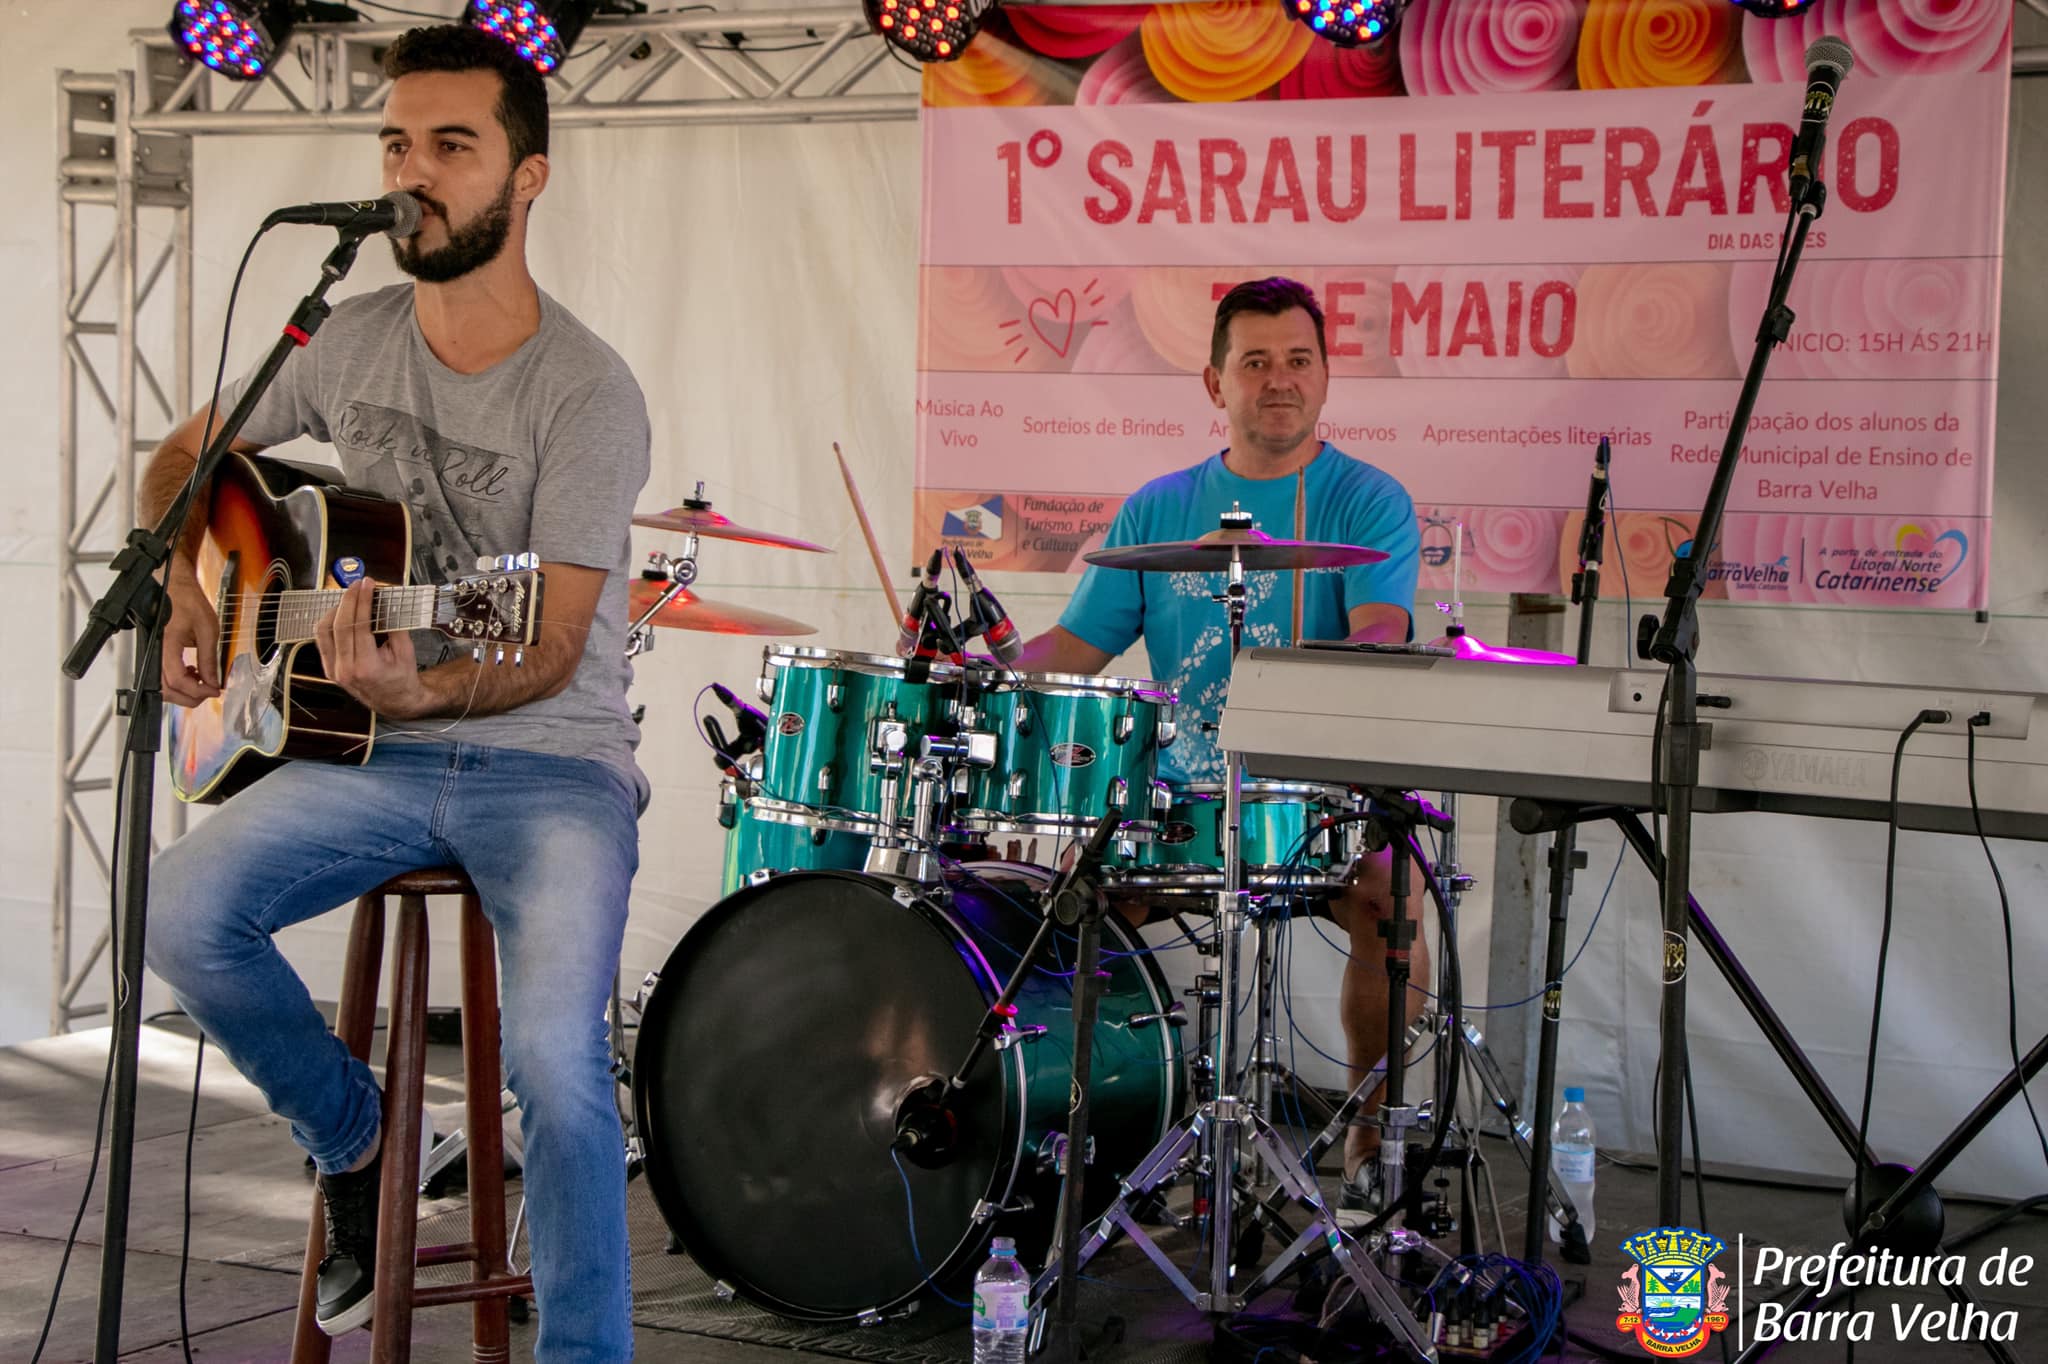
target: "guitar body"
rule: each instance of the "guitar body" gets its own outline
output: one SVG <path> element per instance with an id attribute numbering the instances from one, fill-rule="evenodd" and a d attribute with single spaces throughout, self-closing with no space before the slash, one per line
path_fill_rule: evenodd
<path id="1" fill-rule="evenodd" d="M 210 802 L 227 798 L 285 761 L 304 759 L 362 763 L 375 740 L 376 716 L 325 676 L 314 643 L 277 641 L 278 594 L 290 590 L 340 588 L 334 566 L 350 556 L 381 585 L 402 585 L 409 581 L 411 553 L 409 513 L 403 504 L 325 482 L 306 471 L 263 457 L 230 455 L 213 482 L 198 577 L 219 615 L 222 695 L 192 709 L 172 708 L 171 773 L 173 787 L 183 800 Z"/>

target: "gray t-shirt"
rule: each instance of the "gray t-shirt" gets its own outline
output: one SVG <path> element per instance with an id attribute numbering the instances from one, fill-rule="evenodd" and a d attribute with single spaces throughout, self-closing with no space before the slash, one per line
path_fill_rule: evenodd
<path id="1" fill-rule="evenodd" d="M 632 672 L 625 655 L 632 509 L 649 473 L 650 431 L 643 394 L 622 358 L 545 293 L 540 293 L 541 327 L 511 356 L 474 376 L 453 372 L 431 353 L 415 319 L 413 285 L 401 284 L 340 301 L 310 345 L 292 354 L 240 434 L 267 447 L 307 434 L 334 447 L 348 484 L 406 504 L 412 513 L 413 581 L 441 584 L 474 572 L 478 557 L 532 551 L 540 560 L 603 569 L 608 575 L 575 673 L 562 692 L 498 714 L 456 720 L 380 721 L 380 739 L 437 739 L 596 759 L 619 770 L 647 800 L 648 784 L 632 758 L 639 736 L 625 699 Z M 429 631 L 414 636 L 422 667 L 463 655 L 469 648 Z M 245 377 L 222 392 L 221 411 L 230 410 L 249 380 Z"/>

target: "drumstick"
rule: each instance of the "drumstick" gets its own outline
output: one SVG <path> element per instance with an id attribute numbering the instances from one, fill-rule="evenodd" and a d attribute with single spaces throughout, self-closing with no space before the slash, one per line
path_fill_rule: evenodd
<path id="1" fill-rule="evenodd" d="M 832 447 L 837 458 L 845 485 L 872 560 L 891 608 L 891 624 L 900 624 L 903 617 L 903 608 L 888 571 L 849 465 L 838 443 L 834 440 Z"/>
<path id="2" fill-rule="evenodd" d="M 1298 647 L 1302 640 L 1304 605 L 1304 572 L 1297 568 L 1292 573 L 1292 601 L 1291 634 L 1287 642 L 1291 646 Z M 1294 537 L 1296 541 L 1306 540 L 1305 480 L 1306 466 L 1297 472 Z"/>

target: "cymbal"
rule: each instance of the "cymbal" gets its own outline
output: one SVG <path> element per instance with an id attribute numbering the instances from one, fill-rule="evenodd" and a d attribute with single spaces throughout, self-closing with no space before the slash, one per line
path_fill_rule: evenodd
<path id="1" fill-rule="evenodd" d="M 660 512 L 634 515 L 633 525 L 712 538 L 819 553 L 831 553 L 829 548 L 792 537 L 740 525 L 712 509 L 708 501 L 690 499 L 680 506 Z"/>
<path id="2" fill-rule="evenodd" d="M 1157 571 L 1211 572 L 1227 570 L 1234 548 L 1245 569 L 1252 571 L 1281 571 L 1344 567 L 1381 562 L 1389 557 L 1386 552 L 1354 545 L 1274 539 L 1255 528 L 1214 530 L 1193 541 L 1153 543 L 1093 551 L 1083 556 L 1088 563 L 1111 568 Z"/>
<path id="3" fill-rule="evenodd" d="M 1524 665 L 1551 666 L 1577 666 L 1575 656 L 1515 646 L 1492 646 L 1472 635 L 1465 634 L 1443 636 L 1431 642 L 1431 648 L 1449 648 L 1457 658 L 1480 661 Z"/>
<path id="4" fill-rule="evenodd" d="M 669 602 L 650 623 L 657 627 L 744 636 L 794 636 L 816 633 L 816 627 L 803 622 L 751 608 L 706 600 L 685 589 Z M 640 578 L 630 582 L 630 619 L 637 620 L 666 592 L 668 581 Z"/>

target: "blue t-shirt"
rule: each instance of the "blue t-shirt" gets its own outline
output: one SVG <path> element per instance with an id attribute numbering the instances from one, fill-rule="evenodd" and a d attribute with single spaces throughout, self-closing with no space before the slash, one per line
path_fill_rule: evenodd
<path id="1" fill-rule="evenodd" d="M 1223 763 L 1215 734 L 1202 728 L 1219 720 L 1231 665 L 1225 610 L 1211 598 L 1225 588 L 1226 574 L 1140 572 L 1091 566 L 1058 623 L 1083 641 L 1116 657 L 1142 637 L 1148 650 L 1151 676 L 1179 694 L 1178 738 L 1159 755 L 1159 777 L 1171 783 L 1221 780 Z M 1303 638 L 1342 639 L 1349 635 L 1349 608 L 1374 603 L 1400 605 L 1412 613 L 1419 575 L 1419 531 L 1411 498 L 1395 478 L 1326 444 L 1305 469 L 1306 540 L 1367 546 L 1388 552 L 1388 559 L 1374 564 L 1304 574 Z M 1218 527 L 1220 515 L 1239 504 L 1265 534 L 1294 539 L 1295 477 L 1255 480 L 1232 474 L 1219 453 L 1192 467 L 1151 481 L 1125 502 L 1106 536 L 1104 547 L 1196 539 Z M 1285 645 L 1291 617 L 1292 573 L 1248 573 L 1244 647 Z"/>

